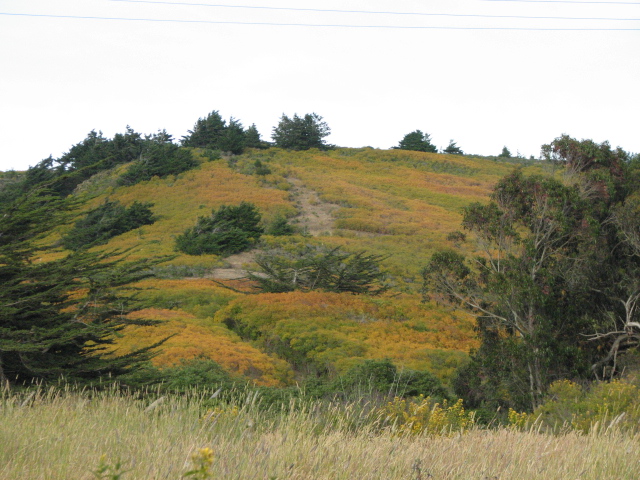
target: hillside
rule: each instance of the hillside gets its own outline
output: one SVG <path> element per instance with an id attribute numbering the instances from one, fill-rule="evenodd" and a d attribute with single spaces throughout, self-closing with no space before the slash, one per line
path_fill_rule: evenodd
<path id="1" fill-rule="evenodd" d="M 173 254 L 177 256 L 156 269 L 157 279 L 143 282 L 141 296 L 148 307 L 135 315 L 165 321 L 158 327 L 131 327 L 118 342 L 119 351 L 144 346 L 172 334 L 153 361 L 158 366 L 168 366 L 196 357 L 207 357 L 219 363 L 230 373 L 247 377 L 262 385 L 285 386 L 309 374 L 342 373 L 365 359 L 390 359 L 399 367 L 430 371 L 448 383 L 455 368 L 465 360 L 468 350 L 476 346 L 472 319 L 464 312 L 453 312 L 433 304 L 420 302 L 420 272 L 434 249 L 453 245 L 446 235 L 460 229 L 461 209 L 472 202 L 485 201 L 497 180 L 514 169 L 514 164 L 495 160 L 397 150 L 349 149 L 295 152 L 272 148 L 211 161 L 196 148 L 193 152 L 201 166 L 176 176 L 154 179 L 131 186 L 116 185 L 123 166 L 96 175 L 78 186 L 75 193 L 87 193 L 93 197 L 83 211 L 111 200 L 130 206 L 134 201 L 151 203 L 157 221 L 116 237 L 97 249 L 128 249 L 130 259 Z M 381 267 L 388 272 L 392 290 L 380 298 L 321 292 L 246 295 L 237 292 L 251 289 L 243 278 L 256 250 L 225 258 L 214 255 L 185 255 L 175 251 L 175 238 L 221 204 L 234 205 L 244 201 L 257 205 L 266 226 L 279 217 L 286 217 L 299 233 L 285 237 L 263 236 L 260 248 L 306 243 L 385 256 Z M 267 167 L 268 174 L 257 174 L 256 164 Z M 471 252 L 473 243 L 462 241 L 462 247 Z"/>

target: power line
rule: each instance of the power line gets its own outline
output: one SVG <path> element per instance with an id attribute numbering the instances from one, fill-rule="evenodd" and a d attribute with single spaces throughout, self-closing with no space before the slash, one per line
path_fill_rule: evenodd
<path id="1" fill-rule="evenodd" d="M 640 28 L 556 28 L 552 27 L 548 28 L 544 27 L 468 27 L 446 26 L 406 26 L 382 25 L 325 24 L 297 23 L 262 22 L 222 21 L 204 20 L 161 19 L 145 18 L 113 17 L 88 16 L 41 14 L 15 13 L 0 12 L 0 15 L 49 18 L 93 20 L 124 21 L 170 23 L 236 25 L 267 26 L 317 27 L 328 28 L 386 29 L 427 30 L 473 30 L 534 31 L 640 31 Z"/>
<path id="2" fill-rule="evenodd" d="M 554 3 L 577 4 L 604 4 L 627 5 L 640 5 L 640 2 L 632 2 L 610 1 L 598 1 L 566 0 L 479 0 L 481 1 L 504 2 L 510 2 L 533 3 Z"/>
<path id="3" fill-rule="evenodd" d="M 569 17 L 547 16 L 502 15 L 472 14 L 435 13 L 415 12 L 379 11 L 307 8 L 291 7 L 257 6 L 241 5 L 215 4 L 190 2 L 180 2 L 153 0 L 108 0 L 114 2 L 170 5 L 211 7 L 220 8 L 251 9 L 286 11 L 295 11 L 325 13 L 373 14 L 380 15 L 423 16 L 488 18 L 525 19 L 543 19 L 574 20 L 636 21 L 640 19 L 622 18 L 594 17 Z M 514 0 L 484 0 L 487 1 L 516 1 Z"/>

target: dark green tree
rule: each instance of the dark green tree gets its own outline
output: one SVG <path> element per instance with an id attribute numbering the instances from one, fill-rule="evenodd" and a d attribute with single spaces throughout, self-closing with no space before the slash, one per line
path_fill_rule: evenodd
<path id="1" fill-rule="evenodd" d="M 267 142 L 263 141 L 259 133 L 255 124 L 252 124 L 245 132 L 245 146 L 249 148 L 267 148 L 268 146 Z"/>
<path id="2" fill-rule="evenodd" d="M 248 249 L 257 242 L 263 232 L 263 228 L 260 226 L 261 216 L 254 204 L 243 202 L 237 206 L 222 205 L 218 210 L 214 210 L 210 217 L 199 217 L 195 226 L 188 229 L 176 239 L 176 248 L 180 251 L 192 255 L 212 254 L 223 255 L 238 253 Z"/>
<path id="3" fill-rule="evenodd" d="M 619 374 L 615 358 L 626 349 L 637 347 L 640 339 L 635 306 L 638 299 L 640 271 L 633 247 L 635 209 L 631 195 L 634 175 L 629 172 L 628 155 L 620 149 L 614 150 L 608 145 L 562 136 L 543 148 L 543 156 L 564 165 L 567 184 L 550 177 L 535 176 L 525 177 L 519 170 L 499 182 L 488 205 L 473 204 L 464 210 L 463 226 L 474 235 L 483 254 L 471 262 L 456 252 L 441 252 L 433 255 L 424 272 L 424 289 L 427 297 L 469 309 L 477 318 L 477 327 L 482 343 L 469 365 L 461 371 L 456 383 L 460 393 L 470 400 L 523 408 L 538 406 L 550 382 L 562 378 L 585 379 Z"/>
<path id="4" fill-rule="evenodd" d="M 245 132 L 241 123 L 232 117 L 221 135 L 217 148 L 224 152 L 228 152 L 236 155 L 241 154 L 244 150 L 246 141 Z M 210 144 L 209 148 L 214 148 Z"/>
<path id="5" fill-rule="evenodd" d="M 380 268 L 380 263 L 386 258 L 378 255 L 371 255 L 364 252 L 350 253 L 338 248 L 304 245 L 292 250 L 275 249 L 258 254 L 255 260 L 260 270 L 250 273 L 249 277 L 256 282 L 257 288 L 265 292 L 278 293 L 299 290 L 305 291 L 320 290 L 332 292 L 377 295 L 384 293 L 390 287 L 385 283 L 386 275 Z"/>
<path id="6" fill-rule="evenodd" d="M 149 359 L 153 346 L 123 356 L 111 351 L 115 336 L 130 323 L 149 324 L 154 322 L 132 321 L 125 316 L 133 309 L 133 299 L 117 289 L 147 276 L 156 261 L 126 262 L 114 260 L 113 255 L 83 251 L 52 261 L 38 262 L 34 259 L 49 247 L 43 246 L 42 240 L 52 227 L 65 219 L 60 217 L 68 210 L 69 203 L 62 200 L 54 193 L 40 189 L 33 189 L 2 210 L 0 217 L 0 357 L 0 382 L 27 384 L 34 381 L 47 381 L 62 378 L 78 382 L 92 381 L 103 375 L 116 376 L 127 373 Z"/>
<path id="7" fill-rule="evenodd" d="M 484 386 L 487 391 L 508 391 L 510 405 L 518 408 L 538 406 L 548 385 L 554 379 L 588 375 L 591 354 L 585 340 L 580 342 L 580 334 L 586 334 L 590 326 L 584 307 L 589 294 L 588 284 L 576 281 L 579 274 L 589 275 L 577 267 L 583 257 L 582 244 L 592 239 L 590 206 L 575 187 L 568 187 L 551 178 L 539 177 L 524 177 L 519 171 L 498 182 L 489 205 L 473 204 L 464 210 L 463 227 L 473 233 L 484 254 L 469 265 L 463 256 L 454 252 L 435 253 L 424 271 L 425 293 L 446 303 L 465 307 L 477 316 L 479 332 L 483 343 L 477 359 L 490 381 Z"/>
<path id="8" fill-rule="evenodd" d="M 176 175 L 198 166 L 198 162 L 193 157 L 191 152 L 176 145 L 171 143 L 158 143 L 154 142 L 147 145 L 147 146 L 141 154 L 140 159 L 133 163 L 126 172 L 122 174 L 119 180 L 120 185 L 133 185 L 140 182 L 149 180 L 155 176 L 162 178 L 171 175 Z"/>
<path id="9" fill-rule="evenodd" d="M 107 243 L 110 239 L 144 225 L 149 225 L 155 223 L 155 218 L 150 208 L 154 205 L 150 203 L 142 203 L 135 201 L 131 206 L 127 208 L 116 201 L 105 200 L 103 204 L 91 211 L 83 218 L 76 222 L 73 229 L 63 237 L 62 243 L 67 249 L 77 250 Z"/>
<path id="10" fill-rule="evenodd" d="M 269 224 L 265 232 L 266 234 L 276 236 L 289 236 L 295 234 L 295 228 L 288 223 L 287 219 L 283 216 L 278 216 Z"/>
<path id="11" fill-rule="evenodd" d="M 25 193 L 30 189 L 46 183 L 50 191 L 55 192 L 61 196 L 66 196 L 72 193 L 78 185 L 98 172 L 112 168 L 117 165 L 131 162 L 139 158 L 149 141 L 130 127 L 128 125 L 124 134 L 117 134 L 111 139 L 107 139 L 99 132 L 91 131 L 83 141 L 71 147 L 69 151 L 56 160 L 50 157 L 42 161 L 35 166 L 28 169 L 20 193 Z"/>
<path id="12" fill-rule="evenodd" d="M 443 151 L 443 153 L 450 154 L 462 155 L 465 153 L 455 144 L 457 143 L 452 140 L 450 140 L 449 144 Z"/>
<path id="13" fill-rule="evenodd" d="M 504 146 L 501 153 L 497 156 L 500 158 L 511 158 L 512 156 L 511 152 L 509 150 L 506 146 Z"/>
<path id="14" fill-rule="evenodd" d="M 330 134 L 330 128 L 323 118 L 315 113 L 312 113 L 299 117 L 296 113 L 292 119 L 283 114 L 279 122 L 278 126 L 273 129 L 272 139 L 277 147 L 286 149 L 299 150 L 307 150 L 312 148 L 325 149 L 329 146 L 324 142 L 324 138 Z"/>
<path id="15" fill-rule="evenodd" d="M 425 152 L 437 153 L 437 147 L 431 143 L 430 135 L 419 130 L 417 130 L 404 136 L 397 147 L 393 147 L 399 149 Z"/>
<path id="16" fill-rule="evenodd" d="M 182 145 L 188 147 L 204 148 L 219 149 L 220 142 L 227 126 L 225 120 L 223 120 L 218 111 L 213 111 L 204 118 L 199 118 L 193 129 L 188 131 L 189 135 L 182 137 Z"/>

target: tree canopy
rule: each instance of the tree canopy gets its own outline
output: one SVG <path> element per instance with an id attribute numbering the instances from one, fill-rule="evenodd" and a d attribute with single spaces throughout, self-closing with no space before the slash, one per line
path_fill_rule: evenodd
<path id="1" fill-rule="evenodd" d="M 329 135 L 331 131 L 328 125 L 316 112 L 299 117 L 296 113 L 291 119 L 283 113 L 278 125 L 273 130 L 272 138 L 276 146 L 280 148 L 296 150 L 307 150 L 313 148 L 326 149 L 328 146 L 323 139 Z"/>
<path id="2" fill-rule="evenodd" d="M 461 149 L 461 148 L 457 146 L 456 142 L 452 140 L 450 140 L 449 144 L 443 151 L 443 153 L 450 154 L 463 155 L 464 153 Z"/>
<path id="3" fill-rule="evenodd" d="M 223 151 L 235 154 L 241 154 L 246 147 L 257 148 L 265 148 L 265 143 L 260 139 L 260 135 L 254 123 L 245 131 L 241 122 L 237 119 L 231 117 L 228 123 L 222 118 L 218 111 L 213 111 L 207 115 L 207 117 L 198 119 L 193 129 L 188 131 L 189 134 L 182 138 L 182 145 L 188 147 L 204 148 Z"/>
<path id="4" fill-rule="evenodd" d="M 150 267 L 158 261 L 126 262 L 114 259 L 114 253 L 93 253 L 83 250 L 52 261 L 40 262 L 34 261 L 34 257 L 49 247 L 36 243 L 56 225 L 70 204 L 52 192 L 36 187 L 5 207 L 0 214 L 0 278 L 2 285 L 0 292 L 0 382 L 23 383 L 54 380 L 63 377 L 68 380 L 79 382 L 92 381 L 103 375 L 117 376 L 128 372 L 150 358 L 151 350 L 158 344 L 123 355 L 110 351 L 115 337 L 127 324 L 150 324 L 154 322 L 130 320 L 126 314 L 135 308 L 132 297 L 116 289 L 148 276 Z"/>
<path id="5" fill-rule="evenodd" d="M 431 143 L 431 139 L 430 134 L 424 133 L 419 129 L 404 136 L 397 147 L 393 147 L 399 149 L 426 152 L 437 153 L 438 150 L 436 146 Z"/>
<path id="6" fill-rule="evenodd" d="M 255 205 L 243 201 L 240 205 L 234 206 L 222 205 L 208 217 L 199 217 L 195 226 L 188 229 L 176 239 L 176 249 L 190 255 L 199 255 L 208 254 L 227 255 L 241 252 L 249 248 L 256 243 L 265 230 L 260 226 L 261 216 Z"/>
<path id="7" fill-rule="evenodd" d="M 330 248 L 322 246 L 301 245 L 294 249 L 275 249 L 260 253 L 255 260 L 260 270 L 249 275 L 259 289 L 265 292 L 278 293 L 300 290 L 304 291 L 322 290 L 331 292 L 378 295 L 388 290 L 389 286 L 385 283 L 386 275 L 380 268 L 380 263 L 385 257 L 364 252 L 351 253 L 338 248 Z"/>
<path id="8" fill-rule="evenodd" d="M 454 251 L 436 252 L 423 272 L 425 297 L 468 309 L 477 317 L 477 326 L 482 342 L 470 365 L 459 374 L 457 389 L 474 405 L 487 401 L 519 408 L 534 407 L 539 404 L 549 384 L 559 378 L 587 378 L 604 373 L 616 374 L 615 353 L 639 344 L 640 332 L 633 327 L 638 299 L 638 259 L 631 253 L 636 227 L 626 209 L 634 211 L 633 196 L 623 200 L 631 190 L 625 177 L 625 152 L 611 150 L 608 145 L 560 137 L 542 150 L 567 166 L 565 182 L 546 176 L 526 176 L 519 170 L 501 180 L 495 187 L 489 204 L 472 204 L 464 210 L 462 226 L 473 234 L 482 255 L 471 260 Z M 619 327 L 611 332 L 611 318 L 617 318 Z M 626 234 L 622 224 L 630 228 Z"/>

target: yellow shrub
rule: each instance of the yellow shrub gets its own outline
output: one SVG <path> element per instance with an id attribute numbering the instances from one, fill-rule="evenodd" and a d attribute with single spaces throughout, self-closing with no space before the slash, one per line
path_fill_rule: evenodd
<path id="1" fill-rule="evenodd" d="M 431 435 L 450 435 L 466 431 L 475 425 L 474 413 L 465 411 L 461 399 L 450 405 L 446 399 L 441 403 L 435 403 L 428 397 L 421 395 L 415 399 L 409 400 L 397 397 L 379 410 L 379 415 L 382 421 L 392 432 L 400 434 L 418 434 L 423 433 Z"/>

